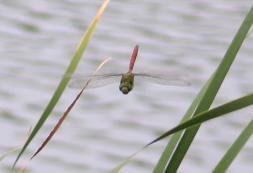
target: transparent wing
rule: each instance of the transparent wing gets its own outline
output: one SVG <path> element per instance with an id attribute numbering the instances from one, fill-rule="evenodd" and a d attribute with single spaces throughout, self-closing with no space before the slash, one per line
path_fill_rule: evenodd
<path id="1" fill-rule="evenodd" d="M 171 71 L 163 72 L 155 71 L 152 71 L 148 72 L 140 72 L 134 73 L 135 75 L 135 81 L 144 81 L 151 82 L 157 84 L 163 85 L 180 86 L 186 86 L 190 85 L 190 83 L 187 76 L 183 73 L 181 73 L 177 71 Z"/>
<path id="2" fill-rule="evenodd" d="M 119 83 L 122 75 L 123 74 L 120 73 L 116 74 L 107 74 L 89 75 L 75 75 L 71 77 L 70 85 L 69 86 L 70 88 L 74 88 L 79 89 L 83 87 L 90 78 L 91 80 L 87 88 L 92 88 L 103 87 L 103 86 L 111 84 L 117 82 Z"/>

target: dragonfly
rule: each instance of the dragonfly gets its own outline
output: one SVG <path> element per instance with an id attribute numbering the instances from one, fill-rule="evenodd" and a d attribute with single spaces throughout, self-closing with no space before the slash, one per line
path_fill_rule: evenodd
<path id="1" fill-rule="evenodd" d="M 182 74 L 177 72 L 168 72 L 170 73 L 162 72 L 156 72 L 152 71 L 142 72 L 134 72 L 134 66 L 138 55 L 139 47 L 140 46 L 136 45 L 133 50 L 130 60 L 128 71 L 125 73 L 119 72 L 121 73 L 108 73 L 92 75 L 87 75 L 75 76 L 72 80 L 70 84 L 71 89 L 72 88 L 82 88 L 84 83 L 90 79 L 92 79 L 88 87 L 89 88 L 103 87 L 103 86 L 114 83 L 114 82 L 118 82 L 120 81 L 119 89 L 122 93 L 126 95 L 127 94 L 134 88 L 134 84 L 135 80 L 144 80 L 158 84 L 164 85 L 185 86 L 189 85 L 190 83 L 186 80 L 185 75 Z"/>

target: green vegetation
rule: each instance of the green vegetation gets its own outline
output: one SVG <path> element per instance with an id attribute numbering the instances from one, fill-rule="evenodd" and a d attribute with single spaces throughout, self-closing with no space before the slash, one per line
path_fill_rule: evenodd
<path id="1" fill-rule="evenodd" d="M 83 37 L 80 42 L 73 57 L 72 58 L 70 63 L 67 69 L 66 69 L 64 77 L 63 77 L 58 86 L 47 106 L 36 125 L 35 126 L 32 131 L 30 136 L 28 138 L 21 150 L 18 156 L 13 165 L 13 169 L 14 168 L 17 162 L 28 146 L 42 126 L 47 119 L 51 114 L 51 113 L 61 96 L 70 80 L 71 79 L 65 76 L 71 76 L 75 71 L 82 57 L 84 52 L 88 45 L 94 33 L 98 23 L 100 20 L 109 2 L 109 0 L 105 0 L 102 5 L 100 9 L 98 10 L 97 14 L 89 26 Z"/>

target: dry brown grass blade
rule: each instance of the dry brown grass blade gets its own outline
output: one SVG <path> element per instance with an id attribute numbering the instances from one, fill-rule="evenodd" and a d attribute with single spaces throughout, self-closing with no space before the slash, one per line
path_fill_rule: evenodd
<path id="1" fill-rule="evenodd" d="M 63 115 L 59 120 L 55 126 L 46 139 L 42 144 L 32 156 L 30 159 L 32 159 L 47 145 L 50 140 L 54 135 L 58 129 L 59 129 L 63 122 L 66 118 L 67 116 L 74 106 L 79 99 L 81 95 L 82 95 L 84 91 L 92 80 L 92 76 L 84 85 L 83 87 L 74 100 L 68 107 L 66 111 L 65 111 Z M 95 75 L 107 62 L 111 59 L 109 58 L 108 58 L 104 60 L 97 68 L 94 72 L 93 75 Z"/>

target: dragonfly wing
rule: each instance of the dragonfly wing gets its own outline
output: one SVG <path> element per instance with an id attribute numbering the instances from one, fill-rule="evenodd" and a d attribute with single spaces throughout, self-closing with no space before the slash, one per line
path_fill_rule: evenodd
<path id="1" fill-rule="evenodd" d="M 69 87 L 72 88 L 79 89 L 83 87 L 87 82 L 87 81 L 91 79 L 91 80 L 87 88 L 94 88 L 103 87 L 103 86 L 111 84 L 116 82 L 120 82 L 120 77 L 121 79 L 122 74 L 100 74 L 98 75 L 76 75 L 72 77 L 71 78 L 70 84 Z"/>
<path id="2" fill-rule="evenodd" d="M 172 72 L 164 73 L 159 72 L 153 73 L 149 72 L 143 73 L 145 72 L 135 73 L 135 76 L 136 80 L 134 81 L 142 80 L 150 82 L 157 84 L 163 85 L 180 86 L 185 86 L 190 85 L 190 83 L 187 79 L 186 75 L 176 72 L 170 71 Z"/>

